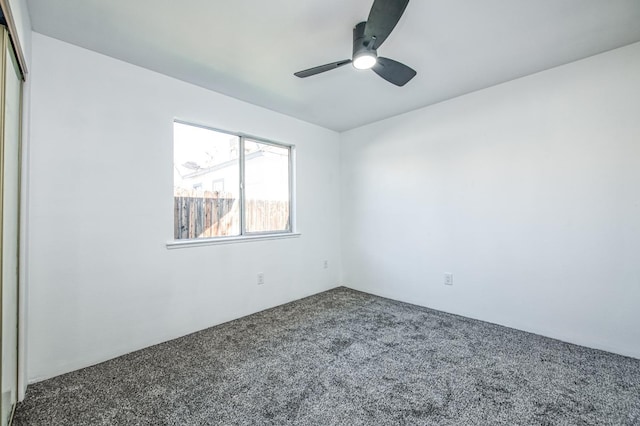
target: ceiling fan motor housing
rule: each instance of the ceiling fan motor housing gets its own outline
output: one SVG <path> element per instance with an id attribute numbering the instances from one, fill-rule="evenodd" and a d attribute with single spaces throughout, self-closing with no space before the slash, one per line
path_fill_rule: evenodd
<path id="1" fill-rule="evenodd" d="M 353 30 L 353 53 L 352 58 L 354 59 L 361 55 L 366 53 L 369 56 L 377 56 L 377 53 L 375 49 L 371 48 L 374 39 L 365 37 L 365 30 L 366 22 L 361 22 L 355 26 Z"/>

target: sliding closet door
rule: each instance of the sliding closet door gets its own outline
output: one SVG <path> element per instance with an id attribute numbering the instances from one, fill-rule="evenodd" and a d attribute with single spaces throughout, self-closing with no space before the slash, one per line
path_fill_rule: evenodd
<path id="1" fill-rule="evenodd" d="M 2 50 L 0 89 L 0 112 L 1 178 L 0 189 L 2 197 L 0 216 L 2 220 L 1 233 L 1 276 L 2 280 L 1 305 L 1 317 L 2 333 L 0 357 L 2 362 L 1 377 L 1 411 L 0 426 L 8 425 L 14 405 L 17 400 L 17 349 L 18 329 L 17 325 L 18 311 L 18 259 L 20 166 L 21 88 L 21 75 L 16 62 L 6 29 L 0 25 L 0 43 Z"/>

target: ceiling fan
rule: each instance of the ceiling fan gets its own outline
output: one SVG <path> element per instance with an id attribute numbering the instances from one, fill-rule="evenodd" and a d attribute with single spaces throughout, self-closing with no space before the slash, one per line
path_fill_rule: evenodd
<path id="1" fill-rule="evenodd" d="M 416 75 L 416 71 L 406 65 L 388 58 L 377 55 L 377 50 L 390 34 L 397 24 L 408 4 L 409 0 L 374 0 L 370 13 L 366 22 L 361 22 L 353 28 L 353 52 L 352 59 L 347 59 L 315 67 L 294 73 L 298 77 L 303 78 L 341 67 L 350 63 L 357 69 L 371 69 L 382 78 L 398 86 L 403 86 Z"/>

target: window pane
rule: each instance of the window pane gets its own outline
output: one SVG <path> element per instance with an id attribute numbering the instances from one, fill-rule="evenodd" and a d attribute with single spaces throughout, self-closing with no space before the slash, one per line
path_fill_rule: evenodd
<path id="1" fill-rule="evenodd" d="M 235 236 L 240 234 L 239 164 L 239 137 L 212 130 L 175 122 L 174 127 L 174 239 L 187 239 L 224 236 Z"/>
<path id="2" fill-rule="evenodd" d="M 290 229 L 289 216 L 290 207 L 289 176 L 289 161 L 290 149 L 286 147 L 281 147 L 249 140 L 245 140 L 245 210 L 246 232 L 286 231 Z"/>

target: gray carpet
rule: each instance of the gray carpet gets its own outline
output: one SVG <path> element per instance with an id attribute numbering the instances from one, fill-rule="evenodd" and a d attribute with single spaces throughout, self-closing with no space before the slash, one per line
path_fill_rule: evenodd
<path id="1" fill-rule="evenodd" d="M 369 295 L 343 288 L 330 291 L 164 343 L 104 363 L 29 386 L 26 399 L 17 409 L 14 425 L 497 425 L 640 425 L 640 360 L 576 346 L 536 335 Z"/>

